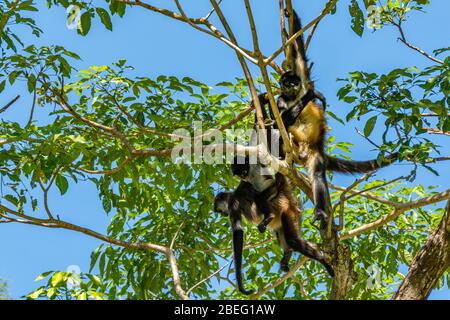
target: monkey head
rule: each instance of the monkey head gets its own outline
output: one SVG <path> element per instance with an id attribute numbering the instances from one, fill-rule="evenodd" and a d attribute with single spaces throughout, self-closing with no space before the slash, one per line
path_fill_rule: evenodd
<path id="1" fill-rule="evenodd" d="M 289 100 L 295 100 L 298 96 L 302 88 L 301 84 L 301 80 L 299 76 L 293 71 L 287 71 L 281 76 L 280 81 L 280 87 L 282 95 L 283 95 Z"/>
<path id="2" fill-rule="evenodd" d="M 232 174 L 236 176 L 237 176 L 243 180 L 245 180 L 248 178 L 250 165 L 249 167 L 249 161 L 248 157 L 235 156 L 232 164 L 231 165 Z"/>
<path id="3" fill-rule="evenodd" d="M 230 198 L 232 193 L 228 192 L 220 192 L 215 196 L 214 203 L 214 211 L 221 214 L 227 217 L 230 213 L 229 206 Z"/>

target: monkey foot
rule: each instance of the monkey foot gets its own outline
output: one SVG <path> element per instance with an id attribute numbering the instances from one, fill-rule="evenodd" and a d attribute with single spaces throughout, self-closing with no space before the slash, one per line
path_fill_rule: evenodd
<path id="1" fill-rule="evenodd" d="M 264 233 L 266 231 L 267 227 L 267 226 L 274 218 L 274 216 L 272 215 L 267 218 L 266 218 L 259 224 L 258 225 L 258 229 L 260 233 Z"/>
<path id="2" fill-rule="evenodd" d="M 325 211 L 316 209 L 314 212 L 314 215 L 311 223 L 314 224 L 315 224 L 316 221 L 320 221 L 320 229 L 325 229 L 328 223 L 328 216 Z"/>
<path id="3" fill-rule="evenodd" d="M 259 224 L 257 228 L 258 228 L 258 230 L 260 233 L 264 233 L 265 232 L 267 228 L 266 225 L 265 226 L 262 222 L 261 224 Z"/>

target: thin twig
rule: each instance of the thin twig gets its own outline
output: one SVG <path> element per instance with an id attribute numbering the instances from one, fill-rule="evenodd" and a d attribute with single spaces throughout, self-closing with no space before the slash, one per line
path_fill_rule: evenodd
<path id="1" fill-rule="evenodd" d="M 399 40 L 405 44 L 408 47 L 418 52 L 427 58 L 433 61 L 442 65 L 444 64 L 444 61 L 438 59 L 425 52 L 425 51 L 416 46 L 413 45 L 407 41 L 406 37 L 401 24 L 401 21 L 397 23 L 396 22 L 392 22 L 394 26 L 396 26 L 399 31 L 400 35 L 400 36 Z"/>
<path id="2" fill-rule="evenodd" d="M 223 266 L 219 269 L 213 273 L 196 284 L 189 289 L 187 290 L 186 295 L 188 295 L 188 297 L 190 293 L 199 286 L 206 282 L 216 275 L 218 274 L 229 265 L 230 265 L 230 262 L 229 262 Z"/>
<path id="3" fill-rule="evenodd" d="M 308 259 L 309 258 L 307 258 L 303 256 L 302 257 L 298 259 L 296 263 L 292 266 L 291 266 L 289 271 L 269 285 L 263 289 L 254 294 L 250 296 L 250 299 L 253 300 L 259 298 L 265 294 L 269 292 L 283 283 L 288 279 L 294 275 L 295 275 L 296 271 L 305 264 Z"/>
<path id="4" fill-rule="evenodd" d="M 3 107 L 0 110 L 0 114 L 4 112 L 12 105 L 20 98 L 20 95 L 17 95 L 17 96 Z"/>

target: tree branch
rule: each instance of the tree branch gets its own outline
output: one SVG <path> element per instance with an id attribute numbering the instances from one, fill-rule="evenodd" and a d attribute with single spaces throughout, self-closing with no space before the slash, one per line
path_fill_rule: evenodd
<path id="1" fill-rule="evenodd" d="M 20 98 L 20 95 L 17 95 L 17 96 L 3 107 L 0 110 L 0 114 L 4 112 L 12 105 Z"/>
<path id="2" fill-rule="evenodd" d="M 397 218 L 400 215 L 404 213 L 409 210 L 418 208 L 427 205 L 450 199 L 450 188 L 442 193 L 428 197 L 422 198 L 415 201 L 404 203 L 400 203 L 390 202 L 389 204 L 395 208 L 391 213 L 384 217 L 372 222 L 359 227 L 352 230 L 347 233 L 340 236 L 340 240 L 345 240 L 373 230 L 378 228 Z"/>
<path id="3" fill-rule="evenodd" d="M 249 298 L 250 300 L 254 300 L 259 298 L 265 294 L 269 292 L 283 283 L 288 279 L 293 276 L 294 276 L 297 270 L 305 264 L 308 259 L 309 258 L 307 258 L 303 256 L 302 257 L 298 259 L 296 263 L 292 266 L 291 266 L 289 271 L 269 285 L 265 288 L 250 296 Z"/>
<path id="4" fill-rule="evenodd" d="M 442 65 L 445 63 L 443 61 L 436 58 L 427 53 L 423 50 L 409 43 L 407 40 L 401 24 L 401 21 L 397 23 L 397 22 L 392 21 L 393 25 L 396 26 L 399 31 L 400 35 L 400 36 L 399 40 L 405 44 L 408 47 L 418 52 L 429 59 L 433 61 Z"/>
<path id="5" fill-rule="evenodd" d="M 447 204 L 442 220 L 437 229 L 430 235 L 425 244 L 418 253 L 412 262 L 408 273 L 400 285 L 398 290 L 393 297 L 394 300 L 418 300 L 426 299 L 434 288 L 439 280 L 450 265 L 450 200 Z"/>

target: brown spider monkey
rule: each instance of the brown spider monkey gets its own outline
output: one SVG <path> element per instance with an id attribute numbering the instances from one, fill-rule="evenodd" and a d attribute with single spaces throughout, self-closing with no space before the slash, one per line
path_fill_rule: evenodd
<path id="1" fill-rule="evenodd" d="M 313 223 L 320 219 L 322 230 L 328 224 L 328 218 L 326 211 L 327 200 L 329 196 L 326 174 L 326 170 L 347 174 L 366 173 L 388 165 L 398 158 L 398 154 L 394 153 L 385 158 L 383 162 L 379 164 L 376 160 L 362 161 L 350 161 L 328 156 L 324 150 L 327 127 L 325 116 L 326 101 L 322 94 L 314 89 L 314 85 L 310 78 L 310 71 L 306 54 L 303 35 L 297 38 L 295 43 L 288 48 L 287 58 L 284 63 L 284 67 L 289 69 L 280 77 L 280 87 L 281 93 L 277 101 L 283 123 L 291 137 L 295 156 L 307 168 L 312 184 L 313 198 L 315 205 Z M 293 11 L 293 35 L 302 28 L 297 13 Z M 259 96 L 260 102 L 263 107 L 269 103 L 264 94 Z M 322 101 L 322 106 L 316 103 L 315 99 Z"/>
<path id="2" fill-rule="evenodd" d="M 267 189 L 262 192 L 255 190 L 252 184 L 246 181 L 241 181 L 237 188 L 232 192 L 221 192 L 215 197 L 214 206 L 214 211 L 230 217 L 233 234 L 233 250 L 234 256 L 236 277 L 239 291 L 244 294 L 249 295 L 254 292 L 245 288 L 243 284 L 242 269 L 242 257 L 244 242 L 244 233 L 242 225 L 242 215 L 250 222 L 256 224 L 260 223 L 264 219 L 264 215 L 258 208 L 257 203 L 259 198 L 270 199 L 270 208 L 273 213 L 273 218 L 267 226 L 275 231 L 279 243 L 283 250 L 283 256 L 280 262 L 280 268 L 284 271 L 289 271 L 289 261 L 293 251 L 298 252 L 321 263 L 332 277 L 335 275 L 333 269 L 319 249 L 307 241 L 300 238 L 300 218 L 301 212 L 296 201 L 292 196 L 292 190 L 289 182 L 286 177 L 279 173 L 275 174 L 275 182 Z"/>

